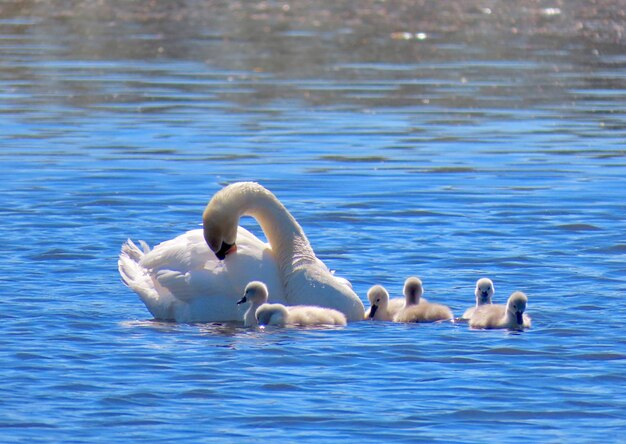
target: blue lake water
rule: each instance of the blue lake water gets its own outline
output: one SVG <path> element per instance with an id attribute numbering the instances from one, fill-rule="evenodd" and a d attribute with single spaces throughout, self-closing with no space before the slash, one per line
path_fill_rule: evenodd
<path id="1" fill-rule="evenodd" d="M 342 3 L 152 2 L 20 2 L 3 4 L 0 10 L 0 275 L 2 298 L 0 314 L 0 442 L 262 442 L 497 442 L 518 439 L 546 442 L 620 442 L 626 430 L 626 235 L 626 65 L 622 3 L 605 2 L 591 10 L 582 2 L 518 6 L 496 2 L 388 3 L 371 1 Z M 380 284 L 399 297 L 405 277 L 416 275 L 423 279 L 427 299 L 449 305 L 458 316 L 473 303 L 474 282 L 485 275 L 493 279 L 500 304 L 516 289 L 526 292 L 534 327 L 526 332 L 472 331 L 465 324 L 409 325 L 363 322 L 336 329 L 245 329 L 236 325 L 155 323 L 138 297 L 121 283 L 116 268 L 120 245 L 129 237 L 155 244 L 199 226 L 204 205 L 220 187 L 238 180 L 256 180 L 274 192 L 302 225 L 319 257 L 351 282 L 362 300 L 371 285 Z M 241 224 L 262 235 L 254 220 L 246 218 Z"/>

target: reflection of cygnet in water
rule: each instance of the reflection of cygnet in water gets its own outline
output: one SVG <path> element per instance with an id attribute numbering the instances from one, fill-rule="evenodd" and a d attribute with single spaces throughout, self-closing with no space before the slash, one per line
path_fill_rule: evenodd
<path id="1" fill-rule="evenodd" d="M 487 304 L 492 304 L 492 298 L 495 292 L 495 288 L 493 282 L 488 278 L 481 278 L 476 282 L 475 293 L 476 306 L 467 309 L 463 314 L 462 319 L 469 320 L 477 307 Z"/>
<path id="2" fill-rule="evenodd" d="M 531 326 L 531 319 L 525 312 L 528 301 L 527 296 L 522 292 L 516 290 L 509 298 L 506 305 L 500 304 L 490 304 L 482 305 L 475 310 L 469 321 L 470 328 L 483 329 L 501 329 L 522 330 Z"/>
<path id="3" fill-rule="evenodd" d="M 251 302 L 251 305 L 244 315 L 244 324 L 246 327 L 260 325 L 299 325 L 304 326 L 327 325 L 346 325 L 346 318 L 344 314 L 336 310 L 332 309 L 314 306 L 293 306 L 287 307 L 281 304 L 266 304 L 269 296 L 267 287 L 262 282 L 254 281 L 247 285 L 243 297 L 238 303 Z"/>
<path id="4" fill-rule="evenodd" d="M 405 282 L 404 289 L 405 299 L 405 308 L 398 312 L 393 319 L 395 322 L 414 323 L 426 323 L 453 319 L 453 314 L 449 307 L 441 304 L 427 302 L 423 300 L 420 302 L 421 297 L 423 294 L 423 288 L 421 280 L 415 277 L 409 277 Z"/>

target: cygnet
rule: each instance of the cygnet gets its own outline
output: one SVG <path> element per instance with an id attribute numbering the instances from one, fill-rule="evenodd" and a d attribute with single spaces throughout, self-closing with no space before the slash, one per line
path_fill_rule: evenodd
<path id="1" fill-rule="evenodd" d="M 506 305 L 500 304 L 490 304 L 482 305 L 475 310 L 469 321 L 469 327 L 477 329 L 501 329 L 522 330 L 531 326 L 531 319 L 525 312 L 528 301 L 527 296 L 522 292 L 516 290 L 508 299 Z"/>
<path id="2" fill-rule="evenodd" d="M 487 304 L 492 304 L 492 298 L 495 292 L 495 288 L 493 282 L 488 278 L 481 278 L 476 282 L 475 293 L 474 291 L 475 297 L 476 305 L 467 309 L 464 313 L 462 317 L 463 320 L 469 320 L 477 307 Z"/>
<path id="3" fill-rule="evenodd" d="M 288 307 L 281 304 L 268 304 L 269 293 L 266 285 L 259 281 L 252 281 L 247 285 L 243 296 L 238 302 L 238 304 L 250 302 L 250 306 L 244 315 L 244 326 L 249 327 L 259 325 L 299 325 L 303 326 L 326 325 L 336 325 L 345 326 L 347 323 L 346 316 L 337 310 L 314 306 L 307 306 L 301 305 Z"/>
<path id="4" fill-rule="evenodd" d="M 264 304 L 256 310 L 256 316 L 257 320 L 260 325 L 269 325 L 284 326 L 288 325 L 307 326 L 317 326 L 328 325 L 345 326 L 347 323 L 345 315 L 337 310 L 314 306 L 285 306 L 281 304 Z"/>
<path id="5" fill-rule="evenodd" d="M 452 311 L 445 305 L 423 301 L 419 302 L 424 292 L 422 282 L 418 277 L 409 277 L 405 282 L 404 289 L 405 299 L 405 307 L 393 317 L 394 322 L 414 323 L 426 323 L 453 319 Z"/>
<path id="6" fill-rule="evenodd" d="M 267 286 L 263 282 L 257 281 L 249 282 L 245 288 L 243 296 L 237 303 L 238 304 L 250 303 L 249 307 L 245 313 L 243 318 L 245 327 L 252 327 L 258 325 L 255 315 L 257 309 L 268 301 L 269 294 Z"/>
<path id="7" fill-rule="evenodd" d="M 392 321 L 395 313 L 401 309 L 401 307 L 396 307 L 394 312 L 389 309 L 389 294 L 383 286 L 379 285 L 373 285 L 368 291 L 367 296 L 370 303 L 370 307 L 365 314 L 365 319 L 370 319 L 382 321 Z"/>

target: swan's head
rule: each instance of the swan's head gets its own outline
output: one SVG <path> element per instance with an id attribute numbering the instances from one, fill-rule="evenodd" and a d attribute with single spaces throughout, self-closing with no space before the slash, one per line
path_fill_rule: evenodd
<path id="1" fill-rule="evenodd" d="M 370 303 L 370 309 L 369 318 L 373 319 L 375 315 L 377 310 L 382 309 L 386 309 L 388 305 L 389 295 L 387 291 L 382 285 L 376 285 L 371 287 L 368 291 L 367 296 Z"/>
<path id="2" fill-rule="evenodd" d="M 236 304 L 251 303 L 254 305 L 261 305 L 267 302 L 269 294 L 267 287 L 265 284 L 259 281 L 251 281 L 246 287 L 244 291 L 243 297 Z"/>
<path id="3" fill-rule="evenodd" d="M 508 299 L 506 307 L 507 313 L 515 318 L 518 325 L 523 326 L 523 313 L 525 312 L 528 301 L 527 296 L 522 292 L 516 291 Z"/>
<path id="4" fill-rule="evenodd" d="M 227 254 L 233 252 L 236 247 L 236 240 L 239 221 L 239 214 L 231 208 L 228 200 L 224 194 L 224 190 L 220 190 L 211 200 L 206 207 L 203 214 L 203 231 L 205 240 L 209 247 L 216 255 L 218 259 L 223 260 Z"/>
<path id="5" fill-rule="evenodd" d="M 480 278 L 476 283 L 475 294 L 477 305 L 490 304 L 492 303 L 492 298 L 495 292 L 495 288 L 493 282 L 488 278 Z"/>
<path id="6" fill-rule="evenodd" d="M 424 292 L 422 282 L 419 278 L 415 277 L 410 277 L 406 279 L 404 284 L 403 293 L 405 297 L 407 305 L 411 305 L 418 304 Z"/>

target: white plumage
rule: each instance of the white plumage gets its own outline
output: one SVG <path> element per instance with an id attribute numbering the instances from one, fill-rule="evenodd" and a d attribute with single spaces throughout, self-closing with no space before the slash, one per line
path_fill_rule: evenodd
<path id="1" fill-rule="evenodd" d="M 203 229 L 193 230 L 156 246 L 151 251 L 144 242 L 141 249 L 129 239 L 123 246 L 118 262 L 118 268 L 123 281 L 138 294 L 155 319 L 188 322 L 231 321 L 240 320 L 242 313 L 236 303 L 248 281 L 261 280 L 267 285 L 274 301 L 295 305 L 315 305 L 334 308 L 344 313 L 349 320 L 362 320 L 365 308 L 347 280 L 337 277 L 316 257 L 301 227 L 274 195 L 260 185 L 252 182 L 239 182 L 223 188 L 211 200 L 203 213 Z M 241 215 L 252 215 L 260 224 L 269 242 L 264 243 L 251 233 L 238 225 Z M 224 260 L 219 260 L 217 255 L 226 256 Z"/>

